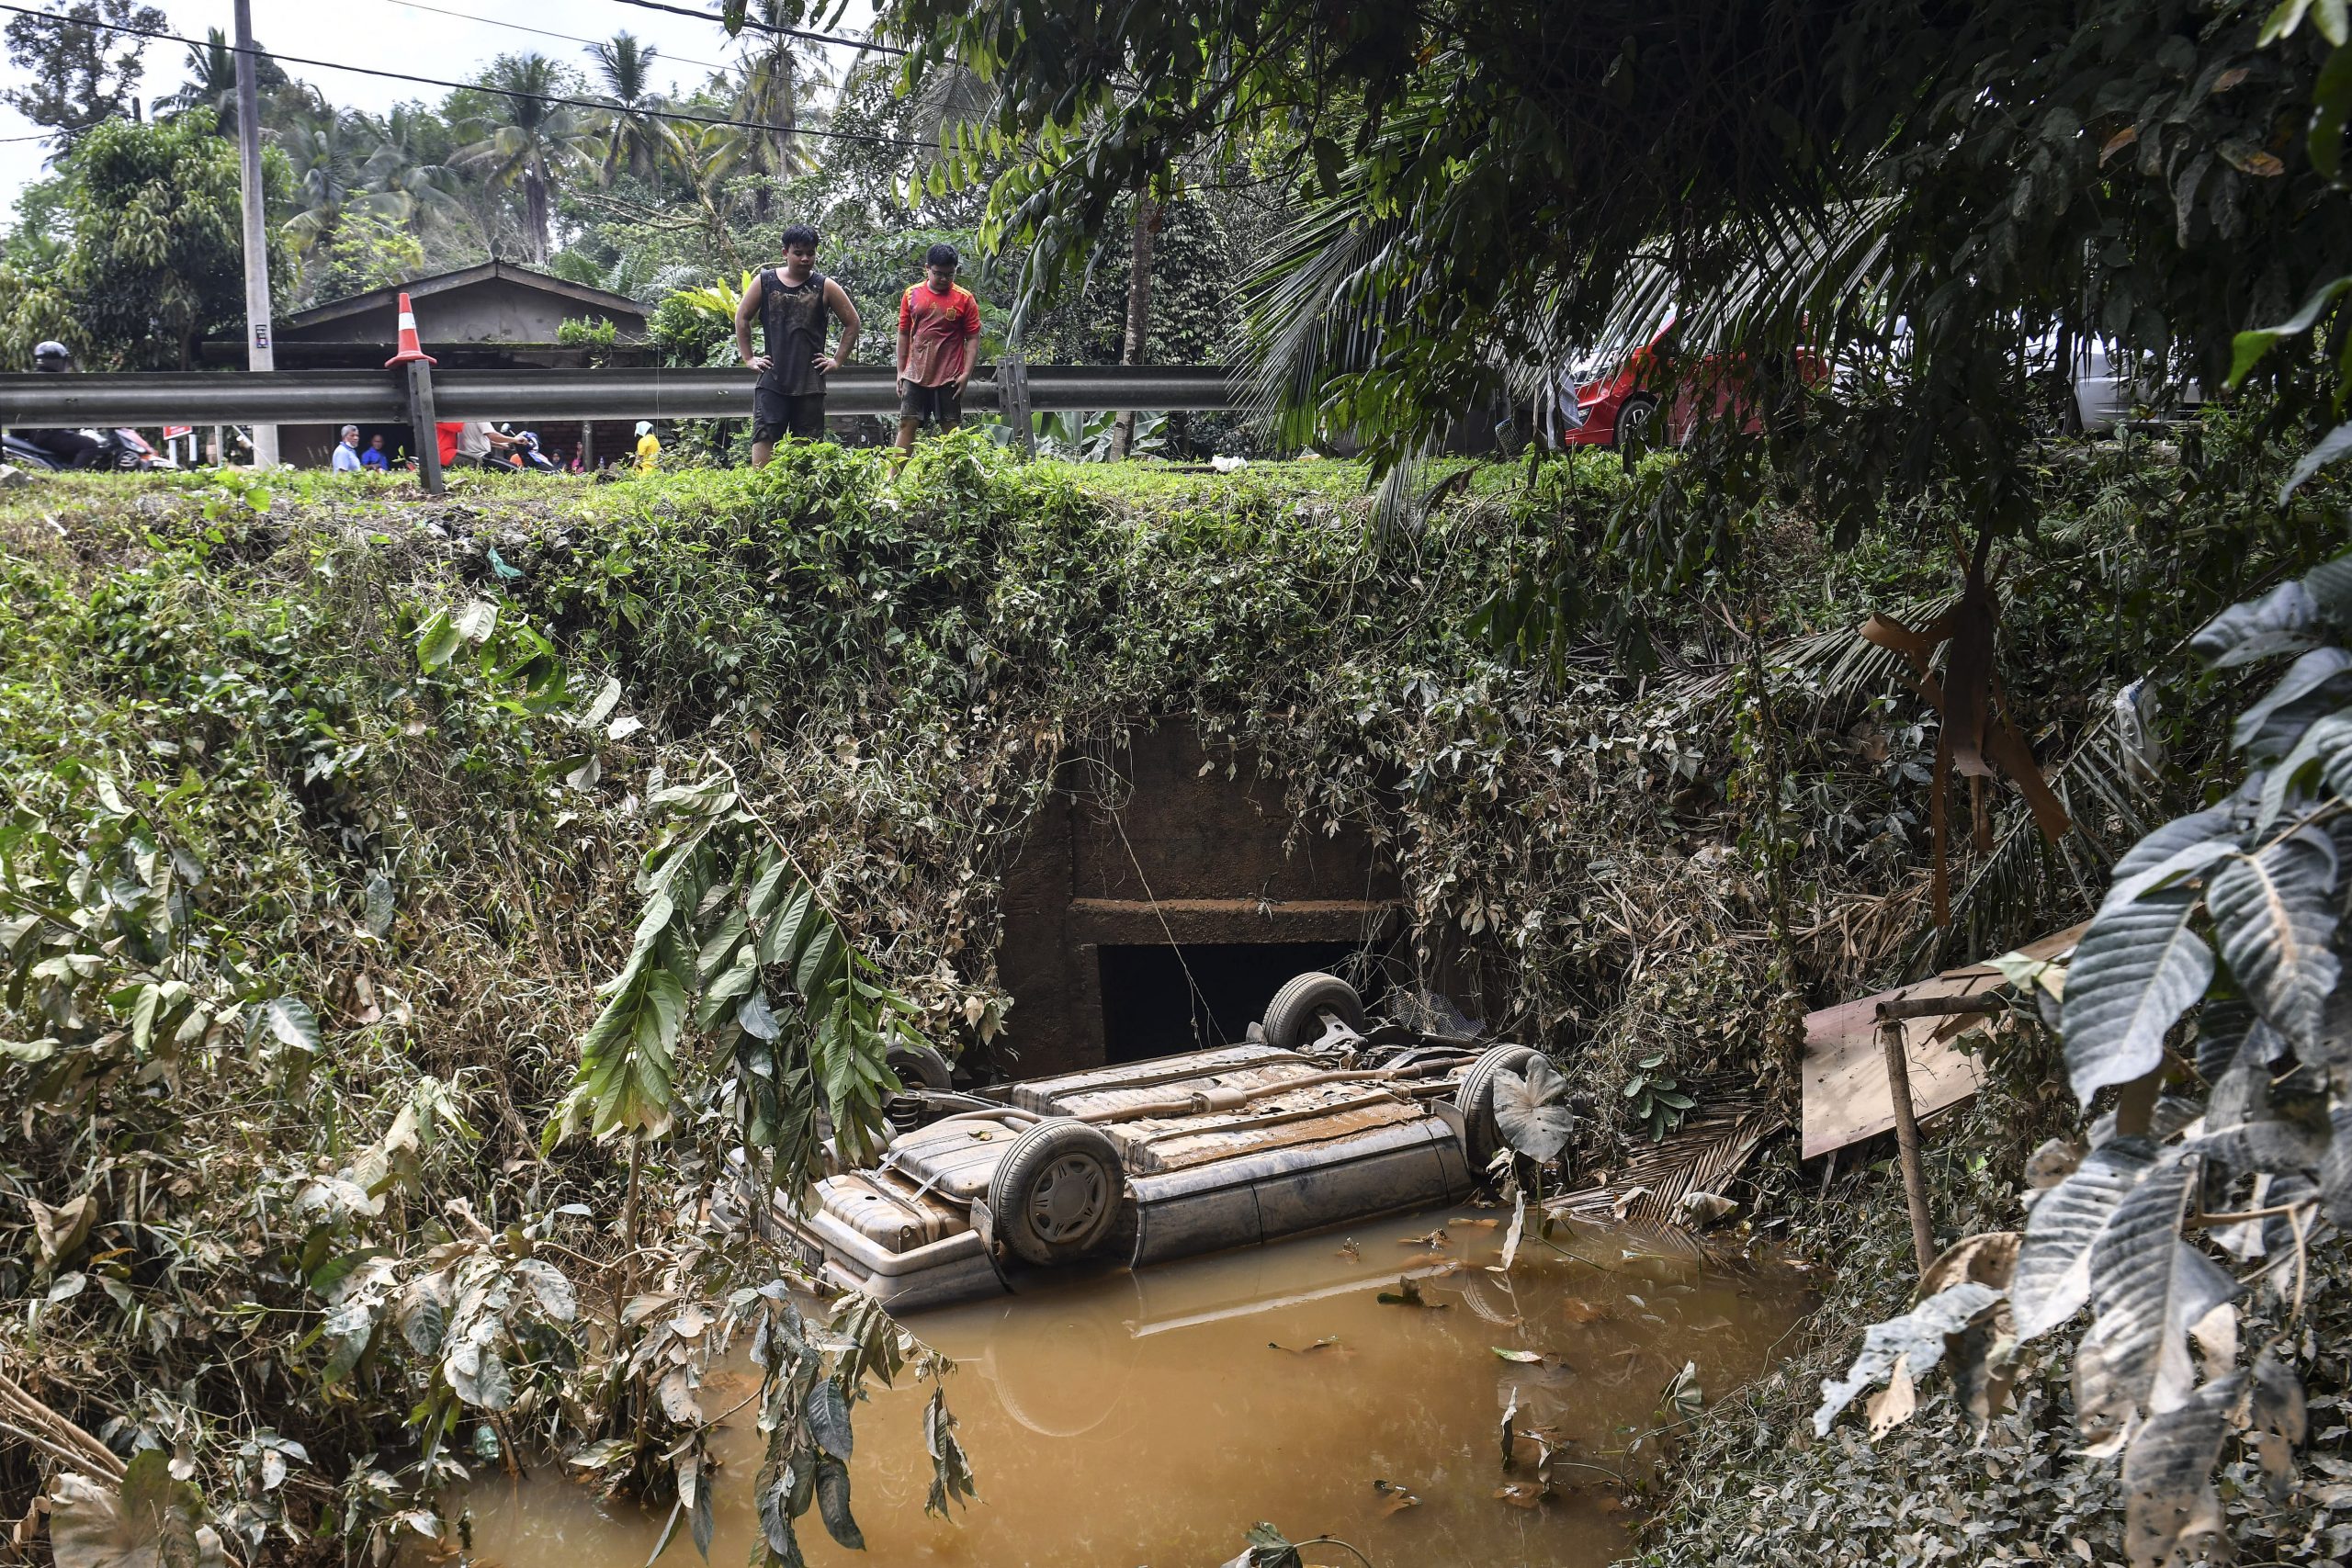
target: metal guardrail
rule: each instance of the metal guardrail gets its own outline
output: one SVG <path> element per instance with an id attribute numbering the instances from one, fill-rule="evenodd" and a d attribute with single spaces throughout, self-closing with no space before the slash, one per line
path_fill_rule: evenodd
<path id="1" fill-rule="evenodd" d="M 0 375 L 0 426 L 413 423 L 412 389 L 402 370 L 377 371 Z M 750 418 L 754 378 L 736 369 L 452 370 L 431 374 L 431 400 L 439 418 L 478 420 Z M 1000 378 L 999 367 L 983 365 L 967 388 L 967 406 L 1002 401 L 1007 381 L 1025 377 L 1025 406 L 1034 412 L 1134 409 L 1215 411 L 1233 408 L 1237 400 L 1234 377 L 1224 367 L 1009 367 L 1012 376 Z M 851 367 L 831 377 L 827 399 L 830 414 L 891 414 L 898 407 L 893 378 L 886 369 Z"/>

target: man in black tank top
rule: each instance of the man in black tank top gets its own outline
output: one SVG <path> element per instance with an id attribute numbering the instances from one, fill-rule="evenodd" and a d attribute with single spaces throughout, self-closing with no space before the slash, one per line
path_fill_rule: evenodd
<path id="1" fill-rule="evenodd" d="M 736 342 L 742 363 L 759 374 L 753 399 L 752 465 L 764 466 L 782 434 L 816 440 L 824 431 L 825 376 L 847 362 L 860 333 L 860 321 L 854 304 L 838 283 L 813 270 L 818 236 L 813 228 L 796 224 L 782 233 L 783 264 L 778 267 L 762 268 L 744 294 L 736 312 Z M 839 348 L 827 354 L 828 311 L 842 321 Z M 749 332 L 755 318 L 763 326 L 764 353 L 753 353 Z"/>

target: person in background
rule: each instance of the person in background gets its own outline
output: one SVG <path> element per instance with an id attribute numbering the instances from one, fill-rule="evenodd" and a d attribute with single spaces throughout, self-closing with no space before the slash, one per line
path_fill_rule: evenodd
<path id="1" fill-rule="evenodd" d="M 79 430 L 67 428 L 17 428 L 17 436 L 51 456 L 64 468 L 74 468 L 94 466 L 104 444 Z M 73 373 L 74 364 L 70 350 L 61 342 L 51 340 L 40 343 L 35 350 L 34 367 L 37 372 L 54 374 Z"/>
<path id="2" fill-rule="evenodd" d="M 818 232 L 808 225 L 792 225 L 781 234 L 782 265 L 761 269 L 739 303 L 735 323 L 736 345 L 743 364 L 758 374 L 753 400 L 752 464 L 757 468 L 769 462 L 776 440 L 786 434 L 813 441 L 824 434 L 825 377 L 848 362 L 861 330 L 857 310 L 840 284 L 814 271 Z M 825 349 L 828 310 L 842 323 L 839 347 L 829 355 Z M 763 325 L 764 353 L 754 354 L 749 334 L 755 317 Z"/>
<path id="3" fill-rule="evenodd" d="M 359 454 L 359 460 L 363 468 L 375 472 L 388 472 L 390 466 L 390 457 L 386 450 L 384 436 L 379 433 L 370 437 L 368 444 Z"/>
<path id="4" fill-rule="evenodd" d="M 356 425 L 346 424 L 342 427 L 337 444 L 332 453 L 332 467 L 335 472 L 359 472 L 363 467 L 358 455 L 359 434 Z"/>
<path id="5" fill-rule="evenodd" d="M 933 244 L 926 256 L 926 279 L 907 288 L 901 299 L 897 344 L 897 389 L 900 402 L 895 466 L 905 463 L 919 426 L 927 420 L 946 430 L 959 425 L 962 396 L 973 367 L 973 345 L 982 329 L 980 314 L 975 297 L 953 280 L 960 258 L 952 245 Z"/>
<path id="6" fill-rule="evenodd" d="M 489 421 L 461 422 L 458 426 L 456 443 L 456 458 L 460 464 L 480 468 L 487 471 L 509 470 L 513 466 L 503 454 L 520 444 L 519 439 L 498 431 Z"/>
<path id="7" fill-rule="evenodd" d="M 652 471 L 657 468 L 662 446 L 650 421 L 639 421 L 636 426 L 637 442 L 635 449 L 636 466 L 641 471 Z"/>

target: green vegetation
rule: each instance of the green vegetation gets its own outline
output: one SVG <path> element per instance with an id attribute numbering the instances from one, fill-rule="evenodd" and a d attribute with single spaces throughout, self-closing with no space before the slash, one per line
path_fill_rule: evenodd
<path id="1" fill-rule="evenodd" d="M 1472 1010 L 1552 1043 L 1576 1082 L 1661 1084 L 1700 1102 L 1726 1071 L 1793 1086 L 1775 972 L 1825 997 L 1904 971 L 1926 886 L 1921 706 L 1851 633 L 1861 614 L 1943 593 L 1950 566 L 1883 533 L 1838 556 L 1795 514 L 1740 519 L 1772 541 L 1735 573 L 1703 550 L 1649 590 L 1582 544 L 1629 528 L 1674 459 L 1483 468 L 1411 533 L 1370 533 L 1361 469 L 1326 462 L 1206 475 L 1009 462 L 973 433 L 927 446 L 896 487 L 876 456 L 800 446 L 758 475 L 691 472 L 614 483 L 461 481 L 444 503 L 369 480 L 71 479 L 5 493 L 0 770 L 10 792 L 0 903 L 8 994 L 0 1177 L 23 1203 L 0 1220 L 0 1288 L 23 1315 L 6 1372 L 54 1414 L 116 1443 L 183 1450 L 201 1517 L 261 1552 L 448 1525 L 428 1510 L 458 1475 L 544 1448 L 707 1519 L 697 1368 L 766 1322 L 778 1529 L 809 1506 L 846 1531 L 846 1493 L 799 1489 L 837 1450 L 807 1390 L 946 1367 L 876 1318 L 809 1338 L 762 1289 L 793 1272 L 752 1225 L 728 1151 L 747 1142 L 793 1180 L 816 1103 L 855 1128 L 903 1032 L 964 1055 L 1019 1043 L 1021 1012 L 992 963 L 1002 873 L 1058 763 L 1132 725 L 1179 721 L 1282 780 L 1301 835 L 1362 824 L 1401 870 L 1422 965 L 1456 954 L 1487 978 Z M 2041 528 L 2007 560 L 2016 704 L 2047 754 L 2119 788 L 2107 698 L 2143 671 L 2165 684 L 2166 797 L 2222 775 L 2213 739 L 2234 683 L 2187 680 L 2174 649 L 2211 612 L 2333 547 L 2317 492 L 2274 518 L 2275 464 L 2222 424 L 2196 461 L 2148 446 L 2066 454 L 2043 476 Z M 2005 944 L 2080 915 L 2082 883 L 2007 828 L 1991 853 L 1961 851 L 1962 928 Z M 1627 612 L 1619 634 L 1543 642 L 1501 634 L 1510 583 L 1566 571 Z M 2163 803 L 2127 783 L 2068 840 L 2076 867 L 2120 848 Z M 1601 1095 L 1578 1144 L 1591 1162 L 1655 1134 L 1632 1099 Z M 941 1445 L 940 1506 L 968 1483 L 953 1442 Z M 39 1483 L 28 1448 L 0 1475 L 14 1500 Z M 2143 615 L 2084 619 L 2083 601 L 2146 604 Z M 1774 920 L 1773 879 L 1803 922 Z M 1786 744 L 1754 744 L 1769 710 Z M 1645 674 L 1612 661 L 1638 639 Z"/>

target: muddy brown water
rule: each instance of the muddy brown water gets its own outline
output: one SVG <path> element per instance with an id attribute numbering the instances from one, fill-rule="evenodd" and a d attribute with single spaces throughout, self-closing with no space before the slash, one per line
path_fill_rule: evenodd
<path id="1" fill-rule="evenodd" d="M 1507 1279 L 1488 1271 L 1502 1245 L 1494 1213 L 1457 1207 L 1223 1256 L 1062 1282 L 1035 1293 L 915 1315 L 908 1326 L 960 1362 L 947 1392 L 979 1483 L 980 1500 L 944 1521 L 922 1512 L 930 1473 L 918 1424 L 923 1395 L 910 1381 L 857 1410 L 852 1500 L 869 1550 L 849 1553 L 828 1540 L 813 1510 L 800 1524 L 809 1562 L 1206 1568 L 1234 1557 L 1250 1523 L 1270 1519 L 1295 1540 L 1329 1533 L 1357 1546 L 1383 1568 L 1423 1562 L 1603 1565 L 1625 1549 L 1623 1487 L 1606 1472 L 1645 1468 L 1654 1441 L 1628 1460 L 1629 1441 L 1657 1423 L 1659 1396 L 1688 1361 L 1708 1402 L 1767 1371 L 1808 1303 L 1806 1277 L 1796 1269 L 1702 1266 L 1605 1231 L 1558 1236 L 1584 1260 L 1528 1246 Z M 548 1467 L 477 1485 L 469 1497 L 478 1563 L 497 1568 L 640 1568 L 659 1536 L 662 1515 L 598 1501 Z M 757 1541 L 749 1496 L 761 1441 L 747 1410 L 714 1447 L 721 1460 L 712 1562 L 743 1563 Z M 1513 1404 L 1519 1429 L 1538 1428 L 1555 1445 L 1555 1494 L 1524 1506 L 1495 1495 L 1511 1483 L 1532 1488 L 1535 1442 L 1519 1439 L 1520 1468 L 1502 1469 L 1498 1434 Z M 1410 1271 L 1425 1307 L 1379 1303 Z M 684 1529 L 660 1560 L 668 1568 L 697 1563 Z M 716 1374 L 705 1400 L 721 1409 L 734 1398 Z M 1538 1363 L 1504 1359 L 1496 1350 L 1542 1354 Z M 1345 1552 L 1316 1551 L 1309 1562 L 1348 1562 Z"/>

